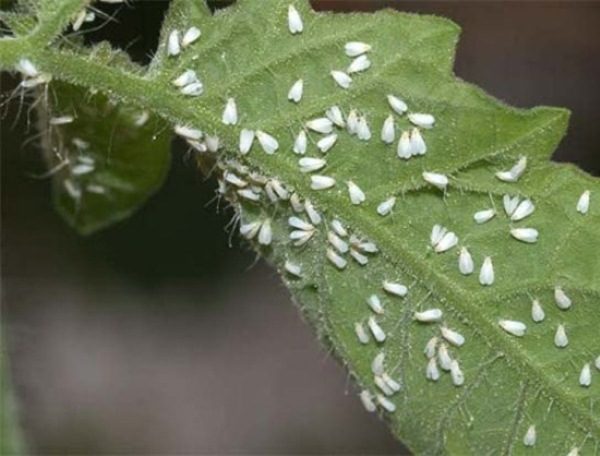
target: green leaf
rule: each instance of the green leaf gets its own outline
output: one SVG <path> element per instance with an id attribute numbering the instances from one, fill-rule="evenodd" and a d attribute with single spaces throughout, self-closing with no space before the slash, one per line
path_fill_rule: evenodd
<path id="1" fill-rule="evenodd" d="M 600 318 L 594 307 L 600 298 L 600 207 L 595 200 L 600 190 L 600 182 L 570 166 L 549 163 L 550 155 L 566 131 L 568 111 L 551 107 L 517 111 L 453 76 L 452 69 L 458 26 L 438 17 L 409 15 L 386 10 L 373 14 L 315 14 L 305 0 L 244 0 L 212 17 L 201 4 L 181 0 L 173 2 L 155 58 L 145 74 L 97 61 L 81 52 L 57 47 L 39 50 L 27 40 L 0 44 L 0 65 L 8 67 L 25 55 L 56 78 L 113 95 L 116 99 L 141 106 L 174 124 L 198 128 L 221 139 L 222 152 L 205 158 L 217 161 L 219 175 L 231 171 L 261 190 L 258 204 L 242 199 L 234 185 L 222 184 L 222 190 L 240 214 L 242 224 L 271 221 L 273 242 L 261 246 L 254 237 L 253 246 L 282 272 L 283 279 L 322 339 L 331 345 L 363 390 L 378 393 L 370 365 L 378 353 L 385 353 L 385 371 L 401 384 L 401 390 L 390 398 L 397 411 L 377 410 L 388 421 L 393 432 L 417 454 L 566 454 L 577 447 L 585 454 L 598 453 L 600 417 L 596 403 L 600 387 L 594 361 L 600 353 L 600 340 L 595 336 Z M 299 171 L 298 156 L 292 152 L 293 140 L 307 120 L 320 117 L 334 104 L 347 114 L 354 108 L 367 118 L 373 139 L 363 142 L 339 128 L 337 144 L 325 156 L 314 146 L 321 136 L 310 132 L 307 156 L 325 158 L 328 164 L 320 173 L 336 178 L 333 189 L 312 191 L 310 175 Z M 429 149 L 425 155 L 401 161 L 396 155 L 396 145 L 385 145 L 379 137 L 382 124 L 391 111 L 385 97 L 391 92 L 406 101 L 411 111 L 431 113 L 436 119 L 434 128 L 421 131 Z M 296 214 L 287 200 L 271 203 L 262 186 L 267 179 L 275 179 L 302 200 L 310 199 L 323 219 L 306 245 L 297 248 L 289 239 L 288 217 L 296 215 L 308 220 L 306 213 Z M 444 341 L 465 376 L 464 385 L 443 371 L 439 381 L 426 380 L 424 347 L 432 337 L 442 338 L 442 326 L 460 332 L 467 341 L 461 348 Z M 369 263 L 361 267 L 348 253 L 340 255 L 349 263 L 340 271 L 326 257 L 332 220 L 339 219 L 353 236 L 376 243 L 377 253 L 364 253 Z M 372 68 L 355 76 L 347 91 L 334 84 L 329 71 L 346 69 L 351 60 L 344 55 L 344 43 L 357 40 L 371 44 Z M 265 154 L 256 140 L 249 155 L 237 153 L 241 128 L 266 131 L 279 140 L 279 150 L 272 155 Z M 202 28 L 202 37 L 177 56 L 167 56 L 166 41 L 173 28 L 184 31 L 192 25 Z M 537 210 L 522 221 L 511 221 L 504 212 L 502 199 L 505 194 L 533 200 Z M 384 343 L 359 344 L 353 326 L 374 316 L 388 336 Z M 444 253 L 433 253 L 429 240 L 433 225 L 442 224 L 459 236 L 459 245 Z M 206 88 L 200 97 L 185 97 L 171 83 L 186 69 L 194 69 Z M 494 173 L 511 168 L 524 155 L 528 160 L 526 171 L 516 184 L 499 181 Z M 237 126 L 224 126 L 220 120 L 227 98 L 235 97 L 241 118 Z M 458 272 L 457 255 L 460 246 L 467 247 L 475 260 L 476 271 L 467 277 Z M 293 2 L 304 19 L 304 33 L 292 36 L 287 27 L 287 8 Z M 496 277 L 492 287 L 481 286 L 477 275 L 485 257 L 492 257 Z M 511 237 L 510 228 L 535 227 L 540 233 L 537 243 L 526 244 Z M 447 190 L 443 192 L 422 180 L 423 171 L 442 173 L 451 178 Z M 512 336 L 498 325 L 502 319 L 524 322 L 528 329 L 523 337 Z M 416 322 L 415 312 L 439 308 L 443 313 L 441 324 Z M 299 77 L 305 80 L 304 97 L 298 105 L 287 100 L 288 90 Z M 351 204 L 345 182 L 352 180 L 367 194 L 365 203 Z M 400 298 L 383 291 L 382 282 L 388 280 L 408 286 L 408 295 Z M 555 302 L 554 287 L 561 287 L 572 300 L 571 308 L 562 311 Z M 592 200 L 588 214 L 577 213 L 576 204 L 583 191 L 591 190 Z M 473 221 L 474 212 L 491 207 L 498 214 L 481 226 Z M 553 339 L 559 323 L 566 327 L 569 346 L 557 349 Z M 378 216 L 377 205 L 393 196 L 398 199 L 391 215 Z M 543 322 L 531 321 L 532 300 L 539 299 L 546 315 Z M 580 386 L 579 375 L 585 363 L 593 365 L 591 386 Z M 537 444 L 526 449 L 522 439 L 532 424 L 537 428 Z M 384 315 L 375 315 L 366 303 L 373 294 L 384 304 Z M 406 115 L 395 115 L 396 135 L 411 128 Z M 302 266 L 300 279 L 284 270 L 286 260 Z M 360 251 L 357 241 L 351 250 Z"/>
<path id="2" fill-rule="evenodd" d="M 162 185 L 168 170 L 170 161 L 170 137 L 162 121 L 142 109 L 113 102 L 102 94 L 91 95 L 87 90 L 65 83 L 53 82 L 49 86 L 50 93 L 49 112 L 38 111 L 40 115 L 40 129 L 46 132 L 43 143 L 50 169 L 57 171 L 53 173 L 53 197 L 56 208 L 70 224 L 82 234 L 88 234 L 127 217 L 141 205 Z M 73 116 L 73 122 L 60 125 L 52 125 L 52 121 L 64 116 Z"/>

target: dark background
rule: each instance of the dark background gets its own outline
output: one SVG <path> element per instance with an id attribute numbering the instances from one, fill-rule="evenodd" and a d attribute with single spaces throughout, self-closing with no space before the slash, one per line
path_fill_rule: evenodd
<path id="1" fill-rule="evenodd" d="M 17 104 L 12 104 L 1 123 L 3 312 L 13 379 L 21 406 L 21 421 L 33 452 L 47 454 L 175 454 L 405 454 L 405 450 L 390 435 L 383 422 L 364 412 L 342 367 L 317 343 L 274 272 L 235 240 L 231 249 L 225 227 L 232 214 L 214 211 L 214 181 L 205 181 L 182 159 L 181 148 L 175 146 L 172 171 L 162 191 L 129 220 L 90 238 L 80 238 L 68 229 L 49 206 L 48 183 L 27 177 L 39 155 L 34 143 L 22 146 L 35 132 L 26 130 L 24 118 L 12 129 Z M 600 2 L 431 2 L 314 0 L 319 9 L 370 10 L 389 5 L 405 11 L 439 14 L 453 19 L 464 28 L 456 63 L 457 75 L 480 86 L 506 102 L 523 107 L 542 104 L 564 106 L 574 111 L 569 132 L 554 159 L 573 162 L 595 175 L 600 175 Z M 156 45 L 155 36 L 168 2 L 143 0 L 132 7 L 104 7 L 109 12 L 118 11 L 117 20 L 87 39 L 106 39 L 127 47 L 137 61 L 145 62 Z M 4 77 L 3 92 L 15 82 Z"/>

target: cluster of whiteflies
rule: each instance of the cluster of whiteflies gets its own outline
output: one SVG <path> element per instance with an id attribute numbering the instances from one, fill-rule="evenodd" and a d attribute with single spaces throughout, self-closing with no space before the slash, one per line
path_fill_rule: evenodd
<path id="1" fill-rule="evenodd" d="M 58 173 L 63 173 L 62 186 L 67 195 L 79 206 L 84 194 L 105 195 L 109 192 L 106 186 L 94 180 L 95 172 L 99 168 L 89 143 L 83 138 L 74 135 L 68 142 L 60 140 L 60 148 L 55 148 L 53 156 L 57 163 L 52 164 L 49 170 L 39 177 L 49 177 Z M 23 89 L 33 88 L 51 81 L 50 75 L 41 71 L 37 67 L 30 59 L 22 58 L 17 63 L 16 70 L 21 73 L 23 79 L 19 86 Z M 77 120 L 74 113 L 50 114 L 45 120 L 47 129 L 46 134 L 51 135 L 57 132 L 59 128 L 66 127 Z M 131 120 L 133 127 L 142 127 L 149 118 L 148 112 L 141 112 L 137 117 Z"/>

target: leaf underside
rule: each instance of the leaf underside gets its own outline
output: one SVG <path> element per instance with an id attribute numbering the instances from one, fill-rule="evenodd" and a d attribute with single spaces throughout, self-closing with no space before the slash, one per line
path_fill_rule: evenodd
<path id="1" fill-rule="evenodd" d="M 392 413 L 377 408 L 395 434 L 417 454 L 566 454 L 577 446 L 582 454 L 597 454 L 600 436 L 599 381 L 594 361 L 600 353 L 600 341 L 595 331 L 600 322 L 600 207 L 593 198 L 600 193 L 599 181 L 568 165 L 553 164 L 548 159 L 567 129 L 568 112 L 557 108 L 513 109 L 453 76 L 452 65 L 459 28 L 445 19 L 384 10 L 373 14 L 314 13 L 306 0 L 243 0 L 213 16 L 202 3 L 173 1 L 154 60 L 145 72 L 97 61 L 58 42 L 43 53 L 29 45 L 29 58 L 57 79 L 105 93 L 174 124 L 187 125 L 219 136 L 223 150 L 209 157 L 217 161 L 219 173 L 230 171 L 262 188 L 255 174 L 279 181 L 303 201 L 309 198 L 323 218 L 311 239 L 299 248 L 289 240 L 288 216 L 296 215 L 308 221 L 306 214 L 295 213 L 287 199 L 273 203 L 262 191 L 259 203 L 241 199 L 235 186 L 224 183 L 221 190 L 240 215 L 241 224 L 270 220 L 274 238 L 267 247 L 253 240 L 253 246 L 281 272 L 284 281 L 321 338 L 333 347 L 361 388 L 379 394 L 370 366 L 377 353 L 385 353 L 385 371 L 401 384 L 401 390 L 389 398 L 398 408 Z M 336 185 L 329 190 L 312 191 L 310 175 L 299 171 L 298 156 L 292 152 L 295 137 L 307 120 L 320 117 L 334 104 L 347 114 L 354 108 L 368 119 L 373 138 L 364 142 L 339 127 L 337 144 L 325 155 L 314 145 L 322 136 L 309 131 L 308 156 L 326 158 L 327 166 L 318 173 L 336 178 Z M 379 138 L 382 123 L 391 112 L 385 95 L 399 95 L 413 112 L 433 113 L 436 126 L 421 132 L 429 148 L 425 155 L 401 161 L 396 155 L 396 145 L 385 145 Z M 456 387 L 446 371 L 437 382 L 426 379 L 424 347 L 432 337 L 441 338 L 442 325 L 459 332 L 467 341 L 461 348 L 446 344 L 465 376 L 464 384 Z M 138 189 L 151 181 L 154 189 L 161 179 L 145 176 L 146 167 L 164 170 L 164 152 L 150 143 L 151 133 L 141 130 L 122 149 L 147 149 L 145 154 L 120 155 L 124 167 L 133 163 L 138 172 L 121 174 L 120 181 Z M 378 253 L 365 253 L 369 263 L 362 267 L 346 253 L 347 266 L 339 270 L 326 257 L 332 220 L 339 219 L 352 235 L 375 242 Z M 351 87 L 344 91 L 333 82 L 329 71 L 345 69 L 351 61 L 343 52 L 347 41 L 369 42 L 372 68 L 354 76 Z M 279 140 L 279 150 L 274 155 L 265 154 L 256 140 L 247 156 L 237 152 L 241 128 L 266 131 Z M 177 56 L 167 56 L 167 37 L 174 28 L 184 31 L 194 24 L 202 30 L 202 37 Z M 505 194 L 533 200 L 537 210 L 523 221 L 511 222 L 504 212 L 502 199 Z M 442 254 L 433 253 L 428 240 L 434 224 L 441 224 L 459 235 L 459 245 Z M 385 343 L 359 343 L 353 326 L 374 316 L 387 335 Z M 205 86 L 200 97 L 185 97 L 171 83 L 186 69 L 194 69 Z M 527 170 L 516 183 L 501 182 L 494 174 L 511 168 L 522 155 L 528 158 Z M 456 267 L 459 247 L 467 246 L 475 262 L 475 273 L 464 277 Z M 235 98 L 241 118 L 237 126 L 224 126 L 220 119 L 227 98 Z M 288 4 L 294 4 L 304 20 L 304 32 L 293 36 L 287 29 Z M 538 242 L 528 245 L 511 237 L 510 228 L 535 227 L 540 233 Z M 496 281 L 485 288 L 477 280 L 484 257 L 492 257 Z M 424 182 L 423 170 L 449 175 L 449 187 L 444 192 Z M 498 325 L 500 319 L 520 321 L 528 325 L 524 337 L 511 336 Z M 422 323 L 414 320 L 414 312 L 435 308 L 443 310 L 442 322 Z M 367 194 L 364 204 L 352 205 L 345 182 L 352 180 Z M 287 100 L 288 89 L 299 78 L 304 80 L 304 96 L 298 105 Z M 409 293 L 401 299 L 382 290 L 384 280 L 405 284 Z M 495 208 L 497 215 L 486 224 L 475 224 L 472 214 L 484 208 Z M 553 296 L 558 285 L 574 302 L 568 310 L 559 309 Z M 588 214 L 577 213 L 576 202 L 586 189 L 593 195 Z M 559 323 L 566 327 L 569 346 L 557 349 L 553 339 Z M 391 214 L 378 216 L 377 205 L 392 196 L 398 198 Z M 543 322 L 532 322 L 532 299 L 538 299 L 546 313 Z M 592 364 L 591 386 L 579 386 L 580 371 L 587 362 Z M 366 300 L 375 293 L 385 308 L 383 315 L 374 315 Z M 525 448 L 522 438 L 532 424 L 537 428 L 537 443 Z M 412 128 L 405 115 L 395 115 L 396 135 Z M 302 266 L 300 279 L 283 270 L 286 260 Z M 93 220 L 109 215 L 111 202 Z M 80 216 L 86 218 L 86 205 L 79 205 Z M 71 135 L 77 135 L 79 111 Z M 154 134 L 161 124 L 149 124 Z M 86 122 L 92 136 L 94 122 Z"/>

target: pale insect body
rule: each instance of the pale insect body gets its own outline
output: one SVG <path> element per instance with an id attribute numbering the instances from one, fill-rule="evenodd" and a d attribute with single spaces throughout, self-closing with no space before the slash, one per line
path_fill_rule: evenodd
<path id="1" fill-rule="evenodd" d="M 349 113 L 347 118 L 346 125 L 347 130 L 350 135 L 354 135 L 357 134 L 358 130 L 359 120 L 358 112 L 354 109 L 352 109 Z"/>
<path id="2" fill-rule="evenodd" d="M 383 281 L 382 288 L 388 293 L 395 296 L 402 297 L 406 296 L 408 292 L 408 288 L 406 286 L 399 283 L 391 282 L 387 281 Z"/>
<path id="3" fill-rule="evenodd" d="M 343 270 L 347 265 L 347 260 L 345 259 L 341 256 L 334 250 L 332 248 L 328 248 L 326 254 L 327 257 L 332 264 L 338 269 Z"/>
<path id="4" fill-rule="evenodd" d="M 579 382 L 580 386 L 585 387 L 589 387 L 591 384 L 591 368 L 589 363 L 585 363 L 580 373 L 579 380 Z"/>
<path id="5" fill-rule="evenodd" d="M 381 395 L 377 395 L 377 400 L 381 407 L 383 407 L 386 411 L 390 413 L 394 413 L 396 410 L 396 405 L 388 399 L 385 397 Z"/>
<path id="6" fill-rule="evenodd" d="M 74 137 L 72 140 L 73 146 L 74 144 L 76 148 L 80 150 L 85 150 L 89 149 L 90 143 L 78 137 Z"/>
<path id="7" fill-rule="evenodd" d="M 555 333 L 554 340 L 555 347 L 562 348 L 566 347 L 569 343 L 568 337 L 566 333 L 566 330 L 563 324 L 559 324 Z"/>
<path id="8" fill-rule="evenodd" d="M 524 336 L 527 328 L 523 322 L 518 321 L 501 319 L 498 323 L 501 328 L 508 333 L 514 336 L 520 337 Z"/>
<path id="9" fill-rule="evenodd" d="M 485 286 L 489 286 L 493 284 L 495 280 L 495 275 L 494 271 L 493 264 L 491 257 L 485 257 L 482 266 L 480 270 L 479 281 L 481 285 Z"/>
<path id="10" fill-rule="evenodd" d="M 325 167 L 327 163 L 325 159 L 309 157 L 302 157 L 298 162 L 300 169 L 301 173 L 308 173 L 312 172 L 317 171 Z"/>
<path id="11" fill-rule="evenodd" d="M 426 378 L 429 380 L 434 381 L 438 381 L 441 375 L 438 366 L 437 361 L 434 357 L 430 357 L 430 358 L 427 364 L 426 371 Z"/>
<path id="12" fill-rule="evenodd" d="M 135 118 L 134 119 L 134 125 L 137 127 L 141 127 L 145 125 L 149 119 L 150 115 L 148 111 L 142 111 L 141 113 L 137 114 Z"/>
<path id="13" fill-rule="evenodd" d="M 437 224 L 433 226 L 432 231 L 430 237 L 431 246 L 434 247 L 439 243 L 447 232 L 447 229 L 441 225 Z"/>
<path id="14" fill-rule="evenodd" d="M 409 121 L 418 127 L 423 128 L 431 128 L 434 126 L 435 120 L 434 116 L 430 114 L 422 113 L 409 113 L 408 116 Z"/>
<path id="15" fill-rule="evenodd" d="M 595 361 L 595 365 L 596 369 L 600 370 L 600 356 L 598 356 Z"/>
<path id="16" fill-rule="evenodd" d="M 521 201 L 516 208 L 510 217 L 512 221 L 518 221 L 522 220 L 527 217 L 533 213 L 535 209 L 535 206 L 530 199 L 526 199 Z"/>
<path id="17" fill-rule="evenodd" d="M 510 170 L 506 171 L 498 171 L 495 175 L 499 180 L 510 183 L 517 182 L 523 174 L 526 169 L 527 163 L 527 157 L 523 156 L 518 161 Z"/>
<path id="18" fill-rule="evenodd" d="M 293 245 L 297 247 L 301 246 L 308 242 L 312 237 L 315 231 L 294 230 L 289 235 L 289 240 L 293 241 Z"/>
<path id="19" fill-rule="evenodd" d="M 194 70 L 188 69 L 182 73 L 182 74 L 172 81 L 172 84 L 177 87 L 181 88 L 192 83 L 198 82 L 198 78 L 196 73 Z"/>
<path id="20" fill-rule="evenodd" d="M 192 26 L 186 30 L 181 41 L 181 44 L 184 48 L 194 43 L 201 35 L 201 31 L 198 27 L 194 26 Z"/>
<path id="21" fill-rule="evenodd" d="M 478 224 L 482 224 L 487 222 L 493 218 L 496 214 L 495 210 L 493 209 L 487 209 L 476 212 L 473 216 L 474 221 Z"/>
<path id="22" fill-rule="evenodd" d="M 62 115 L 64 116 L 51 117 L 49 120 L 49 124 L 53 126 L 57 126 L 69 124 L 73 122 L 74 121 L 74 117 L 70 115 Z"/>
<path id="23" fill-rule="evenodd" d="M 333 106 L 327 110 L 326 113 L 326 117 L 334 124 L 338 127 L 343 128 L 347 126 L 340 108 L 337 106 Z"/>
<path id="24" fill-rule="evenodd" d="M 284 201 L 289 199 L 289 192 L 278 179 L 272 179 L 267 182 L 266 186 L 271 188 L 275 195 L 277 200 L 281 200 Z"/>
<path id="25" fill-rule="evenodd" d="M 201 130 L 189 126 L 183 125 L 176 125 L 174 128 L 175 133 L 180 136 L 186 139 L 196 141 L 202 138 L 203 134 Z"/>
<path id="26" fill-rule="evenodd" d="M 427 343 L 424 349 L 424 353 L 427 358 L 432 359 L 430 358 L 435 358 L 437 349 L 438 339 L 438 338 L 434 336 Z"/>
<path id="27" fill-rule="evenodd" d="M 94 171 L 95 167 L 92 165 L 85 163 L 80 163 L 76 165 L 74 165 L 71 169 L 71 173 L 76 176 L 88 174 Z"/>
<path id="28" fill-rule="evenodd" d="M 348 89 L 350 86 L 352 82 L 352 78 L 346 73 L 342 71 L 336 70 L 331 70 L 330 74 L 338 86 L 342 88 L 343 89 Z"/>
<path id="29" fill-rule="evenodd" d="M 443 325 L 440 329 L 443 338 L 448 342 L 455 346 L 460 347 L 465 343 L 465 339 L 463 335 L 455 331 L 444 326 Z"/>
<path id="30" fill-rule="evenodd" d="M 370 253 L 377 253 L 378 251 L 376 244 L 370 241 L 364 241 L 354 235 L 352 235 L 350 240 L 353 245 L 357 248 L 365 252 Z"/>
<path id="31" fill-rule="evenodd" d="M 555 301 L 558 307 L 562 310 L 566 310 L 570 308 L 572 304 L 572 301 L 567 295 L 561 287 L 557 286 L 554 290 L 554 295 Z"/>
<path id="32" fill-rule="evenodd" d="M 293 152 L 300 155 L 304 155 L 307 149 L 307 136 L 305 131 L 301 130 L 298 134 L 295 140 L 293 148 Z"/>
<path id="33" fill-rule="evenodd" d="M 220 146 L 220 141 L 218 137 L 213 135 L 207 135 L 205 139 L 205 143 L 207 148 L 210 152 L 216 153 L 218 150 Z"/>
<path id="34" fill-rule="evenodd" d="M 383 352 L 379 352 L 373 359 L 371 363 L 371 370 L 374 376 L 382 376 L 385 370 L 384 364 L 385 360 L 385 355 Z"/>
<path id="35" fill-rule="evenodd" d="M 292 85 L 288 93 L 288 100 L 298 103 L 301 101 L 303 94 L 303 88 L 304 84 L 302 79 L 299 79 Z"/>
<path id="36" fill-rule="evenodd" d="M 279 144 L 277 140 L 272 135 L 260 130 L 256 130 L 256 136 L 264 152 L 270 155 L 274 154 L 279 148 Z"/>
<path id="37" fill-rule="evenodd" d="M 25 76 L 29 78 L 34 78 L 38 77 L 40 73 L 36 67 L 31 60 L 24 58 L 18 61 L 16 67 L 17 71 L 21 73 Z"/>
<path id="38" fill-rule="evenodd" d="M 410 136 L 410 148 L 412 156 L 423 155 L 427 152 L 427 147 L 425 142 L 418 128 L 412 128 Z"/>
<path id="39" fill-rule="evenodd" d="M 311 221 L 314 225 L 316 225 L 320 224 L 322 220 L 321 216 L 318 212 L 314 207 L 311 201 L 307 199 L 304 205 L 305 211 Z"/>
<path id="40" fill-rule="evenodd" d="M 516 228 L 510 230 L 510 234 L 516 239 L 523 242 L 528 243 L 536 243 L 538 239 L 539 233 L 536 229 L 532 228 Z"/>
<path id="41" fill-rule="evenodd" d="M 358 339 L 360 343 L 364 345 L 368 343 L 370 339 L 368 334 L 365 329 L 362 323 L 355 323 L 354 328 L 357 338 Z"/>
<path id="42" fill-rule="evenodd" d="M 510 217 L 515 211 L 519 203 L 519 197 L 517 196 L 511 198 L 509 195 L 504 195 L 503 198 L 503 204 L 506 215 Z"/>
<path id="43" fill-rule="evenodd" d="M 291 3 L 288 7 L 288 28 L 291 34 L 298 34 L 303 32 L 304 27 L 302 19 L 299 12 Z"/>
<path id="44" fill-rule="evenodd" d="M 77 14 L 74 19 L 72 23 L 72 27 L 73 31 L 77 31 L 80 29 L 84 22 L 86 18 L 87 13 L 86 9 L 84 9 L 78 13 Z"/>
<path id="45" fill-rule="evenodd" d="M 377 295 L 372 295 L 367 300 L 368 304 L 372 311 L 376 313 L 376 314 L 383 315 L 384 313 L 384 309 L 383 305 L 381 301 Z"/>
<path id="46" fill-rule="evenodd" d="M 243 198 L 252 201 L 256 202 L 260 200 L 260 195 L 253 190 L 249 188 L 245 188 L 237 191 L 237 194 Z"/>
<path id="47" fill-rule="evenodd" d="M 351 201 L 353 205 L 360 205 L 367 199 L 364 193 L 357 184 L 352 181 L 348 181 L 347 184 L 349 196 Z"/>
<path id="48" fill-rule="evenodd" d="M 351 63 L 347 69 L 347 74 L 351 74 L 360 72 L 365 71 L 371 67 L 371 62 L 367 55 L 361 55 L 354 59 Z"/>
<path id="49" fill-rule="evenodd" d="M 579 456 L 579 449 L 577 447 L 573 447 L 567 455 L 568 456 Z"/>
<path id="50" fill-rule="evenodd" d="M 348 233 L 346 229 L 343 225 L 338 219 L 334 219 L 331 223 L 331 227 L 336 234 L 341 237 L 345 237 L 349 234 Z"/>
<path id="51" fill-rule="evenodd" d="M 366 141 L 370 140 L 372 135 L 366 117 L 362 116 L 358 119 L 357 131 L 356 133 L 358 138 L 361 140 Z"/>
<path id="52" fill-rule="evenodd" d="M 234 173 L 229 171 L 225 171 L 223 175 L 225 181 L 235 186 L 242 188 L 248 185 L 246 181 L 242 179 Z"/>
<path id="53" fill-rule="evenodd" d="M 255 135 L 254 130 L 242 129 L 240 133 L 239 151 L 243 155 L 248 154 L 251 149 L 254 141 Z"/>
<path id="54" fill-rule="evenodd" d="M 169 35 L 167 41 L 167 52 L 169 56 L 175 56 L 179 55 L 181 51 L 180 42 L 180 34 L 179 30 L 172 30 Z"/>
<path id="55" fill-rule="evenodd" d="M 585 190 L 581 195 L 577 203 L 576 208 L 577 212 L 578 212 L 584 215 L 588 213 L 589 209 L 590 201 L 590 194 L 591 194 L 589 190 Z"/>
<path id="56" fill-rule="evenodd" d="M 410 135 L 408 131 L 404 131 L 401 135 L 397 148 L 397 157 L 404 159 L 410 159 L 412 156 L 412 148 L 411 144 Z"/>
<path id="57" fill-rule="evenodd" d="M 226 125 L 236 125 L 238 122 L 238 115 L 237 106 L 236 102 L 234 98 L 228 98 L 222 116 L 222 123 Z"/>
<path id="58" fill-rule="evenodd" d="M 293 211 L 298 213 L 304 211 L 304 205 L 303 205 L 299 196 L 297 193 L 293 193 L 290 197 L 290 204 L 292 207 Z"/>
<path id="59" fill-rule="evenodd" d="M 316 190 L 326 190 L 331 188 L 336 185 L 335 179 L 329 176 L 319 175 L 312 175 L 311 178 L 311 189 Z"/>
<path id="60" fill-rule="evenodd" d="M 261 227 L 261 223 L 259 221 L 255 221 L 253 222 L 245 223 L 241 224 L 239 229 L 240 233 L 244 238 L 249 239 L 253 239 L 256 235 Z"/>
<path id="61" fill-rule="evenodd" d="M 385 373 L 381 376 L 383 380 L 389 388 L 395 393 L 400 391 L 401 390 L 401 386 L 399 382 L 393 379 L 389 374 Z"/>
<path id="62" fill-rule="evenodd" d="M 452 360 L 451 364 L 450 365 L 450 372 L 453 384 L 456 386 L 461 386 L 463 385 L 465 380 L 464 375 L 457 360 Z"/>
<path id="63" fill-rule="evenodd" d="M 323 153 L 327 153 L 336 143 L 338 138 L 338 135 L 334 133 L 326 136 L 321 139 L 317 142 L 317 146 L 319 150 Z"/>
<path id="64" fill-rule="evenodd" d="M 386 334 L 385 333 L 374 317 L 370 316 L 368 321 L 368 325 L 371 332 L 375 340 L 380 343 L 384 342 L 386 338 Z"/>
<path id="65" fill-rule="evenodd" d="M 396 202 L 396 198 L 395 197 L 391 197 L 386 200 L 380 203 L 377 208 L 377 213 L 381 216 L 385 216 L 391 213 L 394 207 Z"/>
<path id="66" fill-rule="evenodd" d="M 286 260 L 284 267 L 287 272 L 292 275 L 300 278 L 302 274 L 302 270 L 301 266 L 288 260 Z"/>
<path id="67" fill-rule="evenodd" d="M 85 188 L 88 192 L 100 195 L 104 195 L 106 192 L 106 188 L 103 186 L 98 185 L 94 184 L 90 184 Z"/>
<path id="68" fill-rule="evenodd" d="M 185 86 L 180 89 L 180 93 L 187 96 L 199 96 L 203 94 L 204 88 L 203 84 L 202 83 L 198 81 L 199 82 L 194 82 L 189 84 Z"/>
<path id="69" fill-rule="evenodd" d="M 439 364 L 442 369 L 446 371 L 449 371 L 451 367 L 452 362 L 452 358 L 451 358 L 446 345 L 445 344 L 441 344 L 438 350 L 438 358 Z"/>
<path id="70" fill-rule="evenodd" d="M 362 42 L 352 41 L 354 42 L 347 42 L 345 45 L 345 52 L 348 57 L 356 57 L 368 52 L 373 48 L 369 44 Z"/>
<path id="71" fill-rule="evenodd" d="M 382 128 L 381 135 L 381 139 L 384 143 L 389 144 L 393 144 L 395 140 L 395 127 L 393 115 L 389 115 L 384 122 Z"/>
<path id="72" fill-rule="evenodd" d="M 353 259 L 362 266 L 364 266 L 368 263 L 368 259 L 366 256 L 359 252 L 354 248 L 353 248 L 351 249 L 350 250 L 350 254 Z"/>
<path id="73" fill-rule="evenodd" d="M 449 181 L 447 176 L 443 174 L 425 171 L 422 174 L 423 179 L 428 183 L 436 187 L 441 190 L 445 190 L 447 188 Z"/>
<path id="74" fill-rule="evenodd" d="M 458 244 L 458 238 L 454 232 L 446 232 L 440 241 L 440 242 L 435 245 L 434 250 L 437 253 L 441 253 L 445 252 L 449 250 Z"/>
<path id="75" fill-rule="evenodd" d="M 537 299 L 532 300 L 531 314 L 532 320 L 537 323 L 543 321 L 545 318 L 545 313 L 540 303 Z"/>
<path id="76" fill-rule="evenodd" d="M 270 219 L 266 219 L 262 224 L 258 234 L 258 240 L 259 244 L 266 246 L 270 245 L 272 241 L 273 235 L 272 230 L 271 223 Z"/>
<path id="77" fill-rule="evenodd" d="M 311 231 L 315 229 L 315 227 L 311 224 L 305 221 L 300 218 L 295 216 L 292 216 L 288 218 L 288 225 L 294 228 L 301 230 L 307 231 Z"/>
<path id="78" fill-rule="evenodd" d="M 327 236 L 328 240 L 329 243 L 339 252 L 343 254 L 348 252 L 349 248 L 348 244 L 332 231 L 329 231 Z"/>
<path id="79" fill-rule="evenodd" d="M 206 145 L 205 142 L 204 142 L 189 140 L 190 139 L 186 140 L 187 144 L 194 150 L 200 153 L 204 153 L 208 150 Z"/>
<path id="80" fill-rule="evenodd" d="M 405 113 L 408 109 L 408 108 L 405 102 L 397 96 L 389 94 L 388 96 L 387 94 L 387 99 L 390 106 L 397 114 L 401 115 Z"/>
<path id="81" fill-rule="evenodd" d="M 382 392 L 387 396 L 391 396 L 394 394 L 394 390 L 389 386 L 382 376 L 374 376 L 374 382 L 376 385 L 380 390 Z"/>
<path id="82" fill-rule="evenodd" d="M 419 311 L 414 313 L 414 319 L 420 322 L 427 323 L 438 322 L 442 319 L 443 315 L 442 309 L 434 308 L 432 309 L 428 309 L 423 311 Z"/>
<path id="83" fill-rule="evenodd" d="M 362 390 L 359 396 L 362 404 L 366 411 L 370 413 L 372 413 L 376 411 L 376 406 L 374 402 L 373 401 L 373 397 L 370 392 L 366 390 Z"/>
<path id="84" fill-rule="evenodd" d="M 531 447 L 535 445 L 537 438 L 536 428 L 535 425 L 530 425 L 525 434 L 523 438 L 523 444 L 526 446 Z"/>
<path id="85" fill-rule="evenodd" d="M 474 269 L 474 263 L 472 257 L 470 253 L 466 247 L 462 247 L 460 251 L 458 263 L 460 273 L 464 275 L 469 275 L 473 273 Z"/>
<path id="86" fill-rule="evenodd" d="M 306 123 L 306 127 L 311 130 L 318 133 L 325 134 L 330 134 L 333 130 L 333 123 L 329 118 L 323 117 L 325 118 L 319 118 L 311 120 Z"/>

